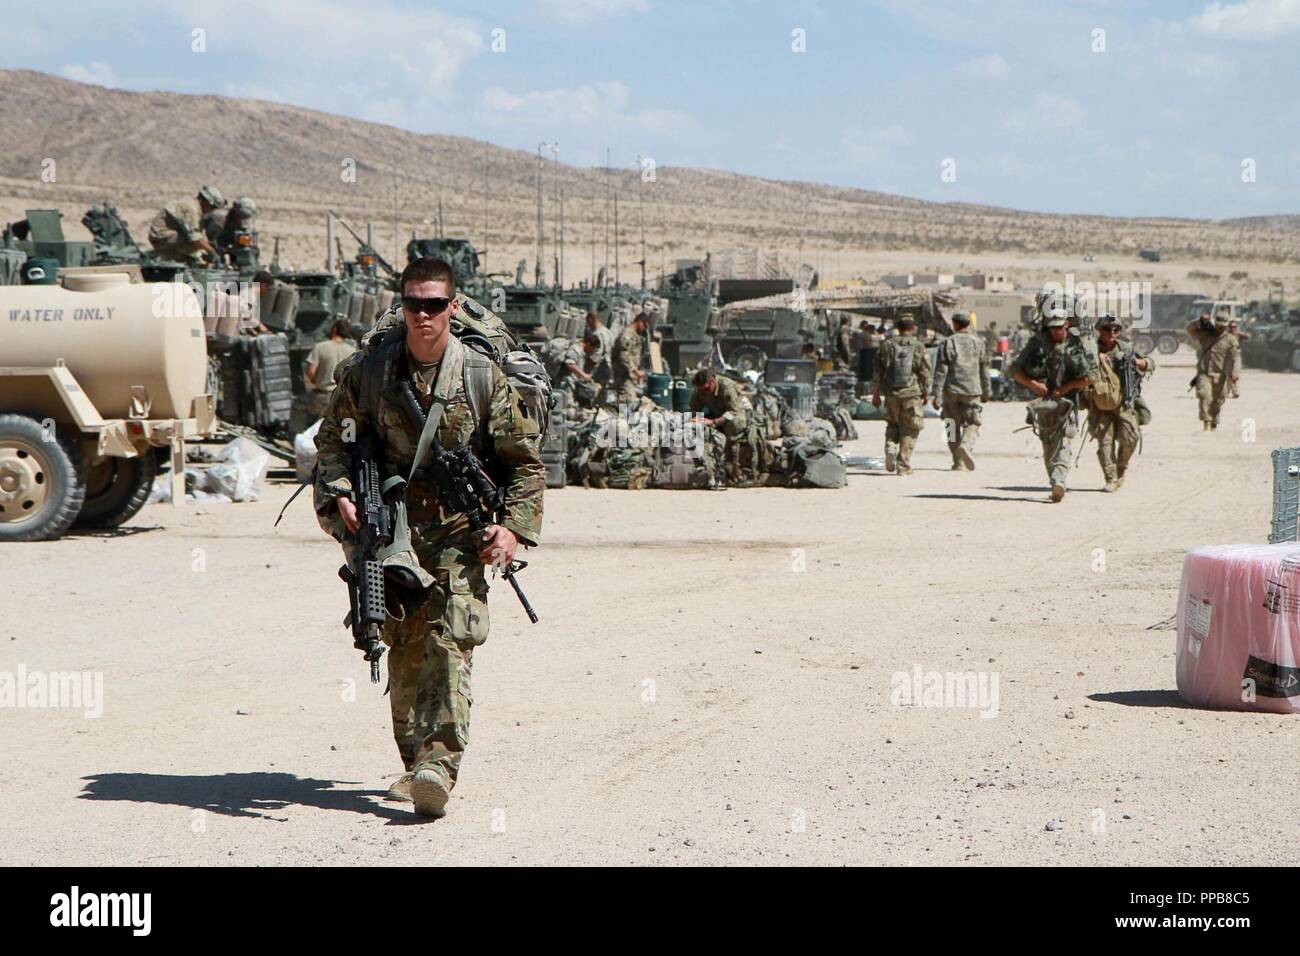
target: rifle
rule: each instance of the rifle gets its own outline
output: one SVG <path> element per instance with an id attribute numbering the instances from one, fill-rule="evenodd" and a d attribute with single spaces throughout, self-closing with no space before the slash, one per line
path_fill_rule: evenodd
<path id="1" fill-rule="evenodd" d="M 448 450 L 441 445 L 435 434 L 431 441 L 429 465 L 418 470 L 434 483 L 442 508 L 449 514 L 462 513 L 466 515 L 474 538 L 480 541 L 488 528 L 497 524 L 504 509 L 505 489 L 495 484 L 487 474 L 477 457 L 468 445 Z M 527 561 L 513 561 L 500 567 L 502 577 L 511 585 L 531 622 L 536 624 L 539 619 L 515 577 L 515 573 L 527 567 Z M 402 380 L 399 387 L 402 411 L 424 432 L 425 416 L 416 400 L 410 381 Z"/>
<path id="2" fill-rule="evenodd" d="M 339 576 L 348 585 L 350 610 L 345 624 L 351 628 L 356 648 L 363 651 L 363 658 L 371 664 L 371 683 L 379 683 L 379 662 L 385 649 L 380 637 L 386 614 L 385 578 L 381 562 L 376 557 L 378 551 L 391 542 L 394 527 L 391 505 L 383 499 L 376 449 L 377 438 L 368 432 L 360 438 L 354 460 L 353 491 L 351 497 L 356 506 L 359 525 L 352 560 L 339 569 Z"/>

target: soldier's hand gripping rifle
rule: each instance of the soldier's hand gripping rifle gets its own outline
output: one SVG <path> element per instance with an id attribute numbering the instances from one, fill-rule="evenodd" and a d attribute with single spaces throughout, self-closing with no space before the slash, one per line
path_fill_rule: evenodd
<path id="1" fill-rule="evenodd" d="M 355 548 L 349 562 L 340 568 L 339 575 L 348 584 L 350 611 L 346 622 L 351 628 L 356 648 L 363 651 L 363 658 L 371 664 L 371 682 L 379 683 L 379 662 L 385 649 L 380 637 L 386 614 L 385 577 L 378 552 L 393 540 L 393 516 L 391 506 L 384 501 L 373 435 L 366 434 L 359 440 L 354 462 L 352 499 L 356 507 L 358 525 Z"/>
<path id="2" fill-rule="evenodd" d="M 466 516 L 475 539 L 481 541 L 488 528 L 499 523 L 504 510 L 505 490 L 493 482 L 472 450 L 468 445 L 448 450 L 441 446 L 434 434 L 430 446 L 429 463 L 422 470 L 436 488 L 439 501 L 445 512 L 451 514 L 462 513 Z M 527 567 L 527 562 L 513 561 L 497 566 L 505 580 L 511 585 L 531 622 L 536 624 L 539 619 L 514 574 Z M 424 431 L 426 418 L 419 406 L 409 381 L 402 380 L 399 389 L 404 413 Z"/>

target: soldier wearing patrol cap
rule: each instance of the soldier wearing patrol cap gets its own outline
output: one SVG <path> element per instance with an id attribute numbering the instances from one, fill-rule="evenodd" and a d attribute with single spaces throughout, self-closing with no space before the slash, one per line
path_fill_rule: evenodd
<path id="1" fill-rule="evenodd" d="M 1221 311 L 1211 324 L 1209 313 L 1204 311 L 1199 319 L 1188 325 L 1186 332 L 1196 345 L 1198 352 L 1197 373 L 1193 381 L 1198 399 L 1200 419 L 1206 432 L 1217 429 L 1220 413 L 1231 386 L 1237 383 L 1240 345 L 1236 337 L 1228 332 L 1229 316 Z"/>
<path id="2" fill-rule="evenodd" d="M 1077 414 L 1082 392 L 1089 387 L 1094 369 L 1092 357 L 1077 337 L 1071 336 L 1065 309 L 1056 306 L 1049 309 L 1045 317 L 1043 330 L 1030 340 L 1015 361 L 1013 368 L 1014 380 L 1032 392 L 1035 398 L 1028 403 L 1028 420 L 1041 442 L 1044 463 L 1051 483 L 1050 499 L 1055 503 L 1064 499 L 1071 460 L 1071 440 L 1077 436 Z"/>
<path id="3" fill-rule="evenodd" d="M 1105 492 L 1115 492 L 1122 486 L 1130 460 L 1140 442 L 1140 425 L 1137 408 L 1137 380 L 1129 381 L 1126 366 L 1132 360 L 1136 373 L 1147 374 L 1154 370 L 1154 362 L 1149 358 L 1136 353 L 1132 345 L 1117 338 L 1123 324 L 1113 316 L 1105 316 L 1097 324 L 1098 363 L 1087 395 L 1088 405 L 1087 427 L 1090 435 L 1098 444 L 1098 458 L 1105 480 Z"/>
<path id="4" fill-rule="evenodd" d="M 916 323 L 911 314 L 904 314 L 896 321 L 897 336 L 886 340 L 877 351 L 874 370 L 872 403 L 877 407 L 881 407 L 883 391 L 886 417 L 885 470 L 904 476 L 911 474 L 911 454 L 924 424 L 923 409 L 929 389 L 931 369 L 925 347 L 916 336 Z"/>
<path id="5" fill-rule="evenodd" d="M 941 412 L 953 461 L 952 470 L 974 470 L 975 464 L 971 455 L 981 422 L 981 401 L 987 402 L 990 394 L 989 361 L 985 341 L 971 331 L 971 315 L 960 311 L 953 314 L 951 320 L 954 332 L 939 345 L 933 387 L 933 407 Z"/>

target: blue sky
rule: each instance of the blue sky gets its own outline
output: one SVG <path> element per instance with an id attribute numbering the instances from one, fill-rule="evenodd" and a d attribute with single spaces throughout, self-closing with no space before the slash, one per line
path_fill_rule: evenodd
<path id="1" fill-rule="evenodd" d="M 1177 3 L 1146 0 L 907 2 L 900 0 L 530 0 L 460 4 L 406 0 L 80 0 L 75 17 L 54 7 L 0 0 L 7 16 L 0 42 L 0 66 L 36 69 L 115 87 L 259 97 L 384 122 L 423 132 L 454 133 L 533 151 L 540 140 L 559 142 L 561 161 L 600 165 L 609 146 L 614 162 L 631 165 L 639 153 L 663 165 L 688 165 L 882 190 L 925 199 L 973 202 L 1053 212 L 1224 217 L 1300 211 L 1300 0 Z M 194 52 L 194 30 L 204 30 L 205 52 Z"/>

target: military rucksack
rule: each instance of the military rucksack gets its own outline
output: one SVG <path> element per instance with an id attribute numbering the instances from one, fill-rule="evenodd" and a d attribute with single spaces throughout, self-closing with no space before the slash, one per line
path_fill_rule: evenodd
<path id="1" fill-rule="evenodd" d="M 554 401 L 550 377 L 542 360 L 525 344 L 516 339 L 498 316 L 466 295 L 459 294 L 461 306 L 451 323 L 451 331 L 467 348 L 464 372 L 464 387 L 484 448 L 492 448 L 487 432 L 490 414 L 491 382 L 491 365 L 497 365 L 516 389 L 526 409 L 539 424 L 539 441 L 545 438 Z M 376 320 L 374 327 L 362 336 L 362 374 L 359 401 L 373 421 L 379 421 L 380 392 L 391 382 L 392 362 L 382 360 L 406 335 L 405 321 L 399 303 Z"/>
<path id="2" fill-rule="evenodd" d="M 1111 361 L 1107 356 L 1102 356 L 1093 377 L 1090 394 L 1092 405 L 1100 411 L 1108 412 L 1117 410 L 1122 406 L 1124 397 L 1122 382 Z"/>
<path id="3" fill-rule="evenodd" d="M 915 349 L 919 347 L 916 343 L 901 345 L 896 344 L 889 351 L 890 357 L 887 383 L 892 390 L 902 390 L 913 384 L 915 378 L 914 371 L 914 357 Z"/>

